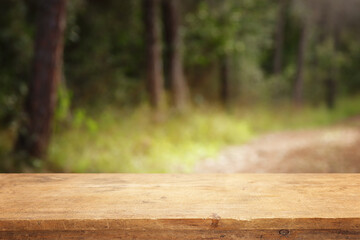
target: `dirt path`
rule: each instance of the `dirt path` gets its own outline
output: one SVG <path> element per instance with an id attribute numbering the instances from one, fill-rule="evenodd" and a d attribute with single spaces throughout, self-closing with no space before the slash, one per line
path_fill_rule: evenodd
<path id="1" fill-rule="evenodd" d="M 231 146 L 225 149 L 215 159 L 207 159 L 199 163 L 195 168 L 195 172 L 202 173 L 234 173 L 238 172 L 261 173 L 332 173 L 349 173 L 360 172 L 360 117 L 347 120 L 341 124 L 330 127 L 314 130 L 292 131 L 266 135 L 262 136 L 247 144 L 240 146 Z"/>

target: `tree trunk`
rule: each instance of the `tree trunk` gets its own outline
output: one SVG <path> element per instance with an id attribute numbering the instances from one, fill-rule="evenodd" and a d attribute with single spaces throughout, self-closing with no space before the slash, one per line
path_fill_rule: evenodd
<path id="1" fill-rule="evenodd" d="M 325 97 L 326 105 L 328 109 L 333 109 L 335 108 L 335 104 L 336 88 L 336 84 L 333 78 L 331 77 L 329 77 L 329 78 L 325 80 L 325 93 L 326 91 Z"/>
<path id="2" fill-rule="evenodd" d="M 172 95 L 173 103 L 177 109 L 182 109 L 185 107 L 187 99 L 187 85 L 185 80 L 183 66 L 182 45 L 182 41 L 180 31 L 180 27 L 179 0 L 163 0 L 163 17 L 165 33 L 165 38 L 167 49 L 167 56 L 169 71 L 168 75 L 169 77 Z"/>
<path id="3" fill-rule="evenodd" d="M 302 26 L 298 50 L 297 68 L 296 72 L 294 88 L 294 100 L 295 104 L 299 106 L 302 105 L 303 101 L 303 95 L 304 77 L 304 73 L 306 54 L 308 42 L 308 23 L 305 21 Z"/>
<path id="4" fill-rule="evenodd" d="M 285 26 L 286 20 L 286 15 L 288 7 L 288 0 L 279 0 L 278 2 L 280 6 L 279 7 L 278 17 L 276 30 L 275 35 L 275 48 L 273 64 L 273 73 L 275 74 L 279 74 L 282 72 L 283 66 L 283 61 L 284 41 Z"/>
<path id="5" fill-rule="evenodd" d="M 57 87 L 61 77 L 62 69 L 63 46 L 64 32 L 66 24 L 66 0 L 40 0 L 37 23 L 37 30 L 34 53 L 33 66 L 33 74 L 29 86 L 29 93 L 26 104 L 25 110 L 27 117 L 26 122 L 20 132 L 15 148 L 16 152 L 20 151 L 31 157 L 40 158 L 45 157 L 51 137 L 53 116 L 56 105 Z"/>
<path id="6" fill-rule="evenodd" d="M 160 28 L 158 19 L 159 13 L 159 0 L 143 0 L 144 22 L 145 29 L 146 47 L 146 68 L 147 70 L 146 75 L 148 91 L 151 106 L 158 111 L 160 109 L 163 103 L 163 86 L 164 82 L 163 75 L 162 56 L 161 49 L 161 43 Z"/>
<path id="7" fill-rule="evenodd" d="M 328 70 L 329 74 L 328 78 L 325 81 L 325 99 L 326 105 L 328 109 L 334 109 L 336 106 L 337 85 L 336 77 L 338 74 L 338 66 L 333 66 L 332 68 Z M 339 47 L 339 38 L 340 34 L 341 34 L 339 29 L 335 29 L 333 34 L 332 35 L 334 40 L 333 45 L 334 43 L 334 49 L 335 53 L 338 53 Z"/>
<path id="8" fill-rule="evenodd" d="M 225 55 L 221 58 L 220 67 L 220 93 L 221 101 L 224 106 L 226 106 L 229 104 L 230 96 L 230 83 L 229 76 L 230 78 L 229 67 L 229 57 Z"/>

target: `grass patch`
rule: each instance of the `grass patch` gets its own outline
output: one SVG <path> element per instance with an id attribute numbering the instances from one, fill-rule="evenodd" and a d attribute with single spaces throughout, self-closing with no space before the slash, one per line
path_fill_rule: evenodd
<path id="1" fill-rule="evenodd" d="M 162 120 L 153 120 L 151 111 L 145 107 L 132 111 L 119 111 L 112 108 L 105 110 L 94 118 L 92 124 L 78 124 L 65 130 L 59 131 L 55 134 L 53 143 L 50 150 L 50 163 L 55 165 L 60 169 L 67 172 L 191 172 L 195 163 L 202 159 L 216 155 L 223 146 L 242 144 L 261 134 L 268 132 L 293 129 L 314 128 L 335 123 L 349 117 L 356 115 L 360 112 L 360 97 L 348 99 L 339 100 L 336 110 L 330 111 L 323 106 L 317 107 L 305 107 L 300 110 L 290 106 L 272 107 L 262 107 L 246 108 L 242 106 L 229 112 L 224 112 L 221 108 L 211 107 L 194 109 L 182 115 L 168 113 L 164 115 Z"/>
<path id="2" fill-rule="evenodd" d="M 225 114 L 219 110 L 194 110 L 187 114 L 163 116 L 164 120 L 153 120 L 151 111 L 143 108 L 132 112 L 106 110 L 96 118 L 97 129 L 90 131 L 86 126 L 74 127 L 56 134 L 50 150 L 50 160 L 65 171 L 76 172 L 190 172 L 194 163 L 198 160 L 206 157 L 215 155 L 223 145 L 243 143 L 253 135 L 248 123 L 235 116 Z"/>
<path id="3" fill-rule="evenodd" d="M 121 110 L 110 107 L 94 114 L 88 114 L 84 111 L 76 111 L 66 126 L 57 123 L 49 153 L 49 157 L 45 162 L 37 161 L 35 171 L 47 171 L 51 170 L 65 172 L 133 172 L 137 173 L 170 172 L 191 172 L 195 163 L 205 158 L 215 156 L 223 146 L 242 144 L 263 133 L 293 129 L 316 128 L 332 124 L 360 113 L 360 97 L 355 97 L 340 100 L 336 109 L 331 112 L 322 106 L 316 107 L 305 107 L 301 109 L 295 109 L 289 105 L 273 107 L 266 106 L 246 107 L 240 105 L 226 112 L 220 108 L 207 106 L 190 110 L 184 114 L 166 113 L 160 118 L 155 118 L 150 110 L 144 106 L 134 110 Z M 0 158 L 9 160 L 9 155 L 15 131 L 0 131 Z"/>

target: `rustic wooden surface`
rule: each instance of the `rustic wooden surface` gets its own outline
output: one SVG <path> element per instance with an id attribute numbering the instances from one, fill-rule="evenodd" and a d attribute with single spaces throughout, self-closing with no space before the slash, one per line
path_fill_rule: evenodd
<path id="1" fill-rule="evenodd" d="M 187 175 L 135 174 L 0 174 L 0 239 L 217 239 L 360 239 L 360 175 L 352 174 L 298 174 L 294 175 L 284 174 Z"/>

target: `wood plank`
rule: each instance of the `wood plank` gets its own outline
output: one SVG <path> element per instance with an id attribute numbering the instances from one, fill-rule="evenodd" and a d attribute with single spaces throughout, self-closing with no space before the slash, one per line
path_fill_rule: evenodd
<path id="1" fill-rule="evenodd" d="M 204 174 L 199 175 L 135 174 L 0 174 L 0 239 L 283 239 L 360 239 L 360 174 Z"/>

